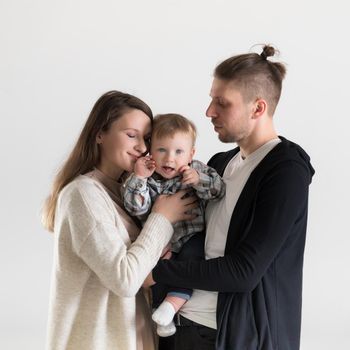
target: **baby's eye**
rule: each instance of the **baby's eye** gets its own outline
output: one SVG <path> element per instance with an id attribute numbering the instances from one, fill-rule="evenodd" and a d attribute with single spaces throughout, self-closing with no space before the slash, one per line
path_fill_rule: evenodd
<path id="1" fill-rule="evenodd" d="M 179 149 L 177 149 L 176 152 L 176 154 L 182 154 L 183 152 L 183 150 Z"/>
<path id="2" fill-rule="evenodd" d="M 158 152 L 165 152 L 167 151 L 163 148 L 158 148 Z"/>

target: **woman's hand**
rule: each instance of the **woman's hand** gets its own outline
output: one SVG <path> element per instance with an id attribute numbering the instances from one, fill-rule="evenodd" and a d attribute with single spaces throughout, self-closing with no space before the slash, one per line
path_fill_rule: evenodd
<path id="1" fill-rule="evenodd" d="M 171 246 L 169 243 L 163 250 L 161 254 L 161 259 L 165 259 L 167 260 L 171 258 L 172 254 L 171 250 Z"/>
<path id="2" fill-rule="evenodd" d="M 155 280 L 154 282 L 152 275 L 152 272 L 150 272 L 146 278 L 142 285 L 143 288 L 148 288 L 154 285 L 155 284 Z"/>
<path id="3" fill-rule="evenodd" d="M 185 198 L 181 198 L 189 191 L 182 190 L 172 195 L 160 195 L 155 202 L 151 211 L 161 214 L 167 218 L 172 224 L 178 221 L 187 220 L 192 220 L 197 216 L 190 213 L 192 209 L 198 207 L 197 197 L 191 196 Z"/>

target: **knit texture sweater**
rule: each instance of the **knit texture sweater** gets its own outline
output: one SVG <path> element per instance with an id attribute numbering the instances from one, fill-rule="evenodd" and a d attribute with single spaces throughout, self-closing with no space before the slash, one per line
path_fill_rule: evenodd
<path id="1" fill-rule="evenodd" d="M 65 187 L 61 192 L 58 199 L 54 228 L 55 242 L 48 324 L 47 349 L 54 350 L 72 349 L 76 350 L 133 349 L 153 350 L 154 346 L 143 346 L 136 328 L 143 324 L 150 330 L 149 313 L 144 296 L 140 287 L 148 274 L 156 264 L 163 249 L 169 241 L 173 232 L 172 224 L 160 214 L 152 213 L 141 231 L 133 243 L 124 223 L 128 216 L 111 198 L 106 188 L 93 172 L 89 176 L 81 175 Z M 137 312 L 141 315 L 141 320 L 136 317 Z"/>

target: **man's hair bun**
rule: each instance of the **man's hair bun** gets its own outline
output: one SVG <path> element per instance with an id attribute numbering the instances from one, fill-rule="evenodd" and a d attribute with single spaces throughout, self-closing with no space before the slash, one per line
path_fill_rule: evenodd
<path id="1" fill-rule="evenodd" d="M 267 45 L 266 44 L 263 48 L 263 50 L 261 54 L 260 55 L 262 58 L 266 60 L 269 57 L 271 57 L 275 55 L 276 49 L 275 51 L 274 47 Z"/>

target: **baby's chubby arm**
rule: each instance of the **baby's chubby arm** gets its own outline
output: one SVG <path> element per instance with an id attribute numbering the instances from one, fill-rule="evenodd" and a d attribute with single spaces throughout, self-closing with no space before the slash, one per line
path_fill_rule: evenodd
<path id="1" fill-rule="evenodd" d="M 187 165 L 183 165 L 185 166 L 180 167 L 179 172 L 182 173 L 182 184 L 192 186 L 198 185 L 200 180 L 199 174 L 198 171 L 191 167 Z"/>
<path id="2" fill-rule="evenodd" d="M 226 186 L 220 175 L 216 171 L 216 170 L 199 161 L 195 160 L 191 163 L 191 166 L 183 166 L 183 178 L 182 183 L 192 186 L 196 193 L 199 198 L 206 200 L 217 200 L 222 198 L 225 194 Z"/>
<path id="3" fill-rule="evenodd" d="M 134 171 L 125 182 L 123 186 L 124 207 L 130 214 L 134 216 L 138 216 L 146 214 L 150 211 L 152 205 L 147 178 L 151 176 L 155 169 L 155 163 L 150 156 L 145 157 L 140 157 L 136 162 L 134 167 Z"/>
<path id="4" fill-rule="evenodd" d="M 134 168 L 134 174 L 138 177 L 144 179 L 149 177 L 153 174 L 156 167 L 155 162 L 152 158 L 152 156 L 146 156 L 144 157 L 140 157 L 136 162 Z"/>

